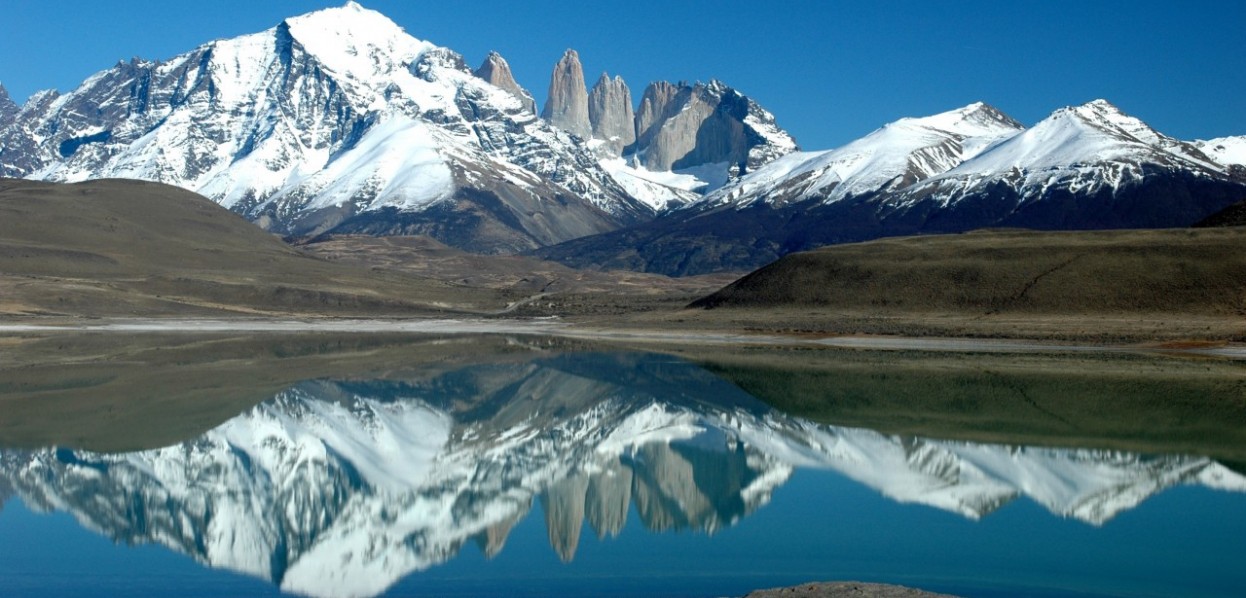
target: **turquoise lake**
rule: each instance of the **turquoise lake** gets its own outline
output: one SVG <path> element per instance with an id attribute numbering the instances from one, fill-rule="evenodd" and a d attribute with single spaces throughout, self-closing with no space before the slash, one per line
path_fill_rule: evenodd
<path id="1" fill-rule="evenodd" d="M 297 596 L 741 596 L 754 589 L 821 580 L 852 580 L 891 583 L 966 596 L 1235 596 L 1246 584 L 1246 479 L 1237 463 L 1205 455 L 942 439 L 820 423 L 782 412 L 694 362 L 663 354 L 621 351 L 579 351 L 442 367 L 426 376 L 308 378 L 203 433 L 170 446 L 127 452 L 98 452 L 70 447 L 14 447 L 0 451 L 0 582 L 6 596 Z"/>

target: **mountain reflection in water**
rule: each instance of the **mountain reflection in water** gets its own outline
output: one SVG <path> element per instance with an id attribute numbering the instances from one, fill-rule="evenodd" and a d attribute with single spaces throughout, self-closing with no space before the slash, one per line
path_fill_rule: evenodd
<path id="1" fill-rule="evenodd" d="M 296 385 L 195 439 L 157 450 L 112 455 L 67 449 L 11 450 L 0 454 L 0 499 L 15 494 L 33 509 L 71 512 L 81 524 L 127 543 L 159 543 L 209 565 L 270 580 L 286 591 L 318 596 L 377 595 L 406 575 L 450 560 L 470 541 L 491 557 L 502 550 L 512 529 L 539 501 L 552 547 L 564 562 L 574 559 L 585 520 L 599 538 L 619 535 L 632 509 L 651 531 L 692 529 L 712 534 L 761 508 L 797 468 L 831 469 L 898 502 L 928 505 L 976 520 L 1023 495 L 1058 516 L 1099 525 L 1165 488 L 1184 483 L 1246 493 L 1246 478 L 1206 457 L 1148 456 L 1117 451 L 1014 447 L 894 436 L 869 430 L 820 425 L 775 411 L 732 385 L 691 364 L 658 355 L 582 353 L 511 363 L 470 366 L 420 381 L 309 381 Z"/>

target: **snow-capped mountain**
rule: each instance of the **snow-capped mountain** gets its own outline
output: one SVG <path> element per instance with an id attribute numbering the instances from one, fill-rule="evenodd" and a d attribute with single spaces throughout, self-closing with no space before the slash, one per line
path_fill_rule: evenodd
<path id="1" fill-rule="evenodd" d="M 802 153 L 772 115 L 749 97 L 715 79 L 706 84 L 653 82 L 634 107 L 625 81 L 603 75 L 589 94 L 576 52 L 569 50 L 553 71 L 546 122 L 501 55 L 492 54 L 473 72 L 459 54 L 411 36 L 383 15 L 352 3 L 287 19 L 265 32 L 212 42 L 165 61 L 124 61 L 87 79 L 73 92 L 39 92 L 17 107 L 0 86 L 0 176 L 69 181 L 109 177 L 137 178 L 172 184 L 201 193 L 272 231 L 294 236 L 326 233 L 427 234 L 456 247 L 487 254 L 530 251 L 577 266 L 639 269 L 674 274 L 753 269 L 792 251 L 887 236 L 1002 226 L 1060 229 L 1188 226 L 1246 196 L 1246 167 L 1241 136 L 1188 143 L 1165 136 L 1102 100 L 1062 109 L 1028 130 L 989 105 L 977 104 L 930 117 L 902 119 L 836 150 Z"/>
<path id="2" fill-rule="evenodd" d="M 901 502 L 927 505 L 977 519 L 1019 497 L 1027 497 L 1059 516 L 1099 525 L 1165 488 L 1186 483 L 1246 493 L 1246 478 L 1206 457 L 1143 456 L 1113 451 L 1022 448 L 891 436 L 868 430 L 819 425 L 778 413 L 698 367 L 659 356 L 580 354 L 521 363 L 471 366 L 424 381 L 304 382 L 195 439 L 162 449 L 120 455 L 58 449 L 0 452 L 0 493 L 7 487 L 34 509 L 69 511 L 85 526 L 127 543 L 157 542 L 208 564 L 271 580 L 284 590 L 310 595 L 365 596 L 378 594 L 402 577 L 453 558 L 466 543 L 476 541 L 489 556 L 503 549 L 510 529 L 540 503 L 554 550 L 565 560 L 573 559 L 585 520 L 600 537 L 620 534 L 630 509 L 652 530 L 692 529 L 712 533 L 762 507 L 798 466 L 833 470 Z"/>
<path id="3" fill-rule="evenodd" d="M 913 207 L 924 214 L 936 209 L 945 209 L 940 218 L 951 222 L 934 224 L 928 228 L 964 229 L 958 220 L 967 217 L 997 225 L 1042 228 L 1110 228 L 1186 226 L 1240 199 L 1246 179 L 1233 176 L 1228 169 L 1207 156 L 1196 145 L 1167 137 L 1102 99 L 1082 105 L 1060 109 L 1039 123 L 958 166 L 915 185 L 882 202 L 903 212 Z M 969 204 L 966 210 L 955 209 L 962 204 Z"/>
<path id="4" fill-rule="evenodd" d="M 1222 166 L 1229 167 L 1236 165 L 1246 168 L 1246 136 L 1236 136 L 1219 138 L 1203 141 L 1196 141 L 1192 143 L 1204 154 Z"/>
<path id="5" fill-rule="evenodd" d="M 653 216 L 651 209 L 634 201 L 600 166 L 584 145 L 536 117 L 520 97 L 473 74 L 458 54 L 410 36 L 385 16 L 348 1 L 347 5 L 294 17 L 262 33 L 211 42 L 167 61 L 130 61 L 96 74 L 70 93 L 37 93 L 0 132 L 1 175 L 68 181 L 108 177 L 138 178 L 168 183 L 197 191 L 270 229 L 288 234 L 313 234 L 326 231 L 426 232 L 458 246 L 479 251 L 516 251 L 607 230 Z"/>
<path id="6" fill-rule="evenodd" d="M 323 233 L 428 234 L 457 247 L 479 252 L 519 252 L 644 221 L 795 148 L 795 144 L 760 105 L 721 83 L 676 86 L 644 115 L 648 134 L 642 146 L 619 134 L 636 126 L 625 82 L 611 79 L 595 96 L 593 120 L 618 151 L 626 143 L 635 145 L 633 163 L 602 165 L 602 142 L 590 128 L 583 77 L 573 50 L 555 71 L 551 102 L 576 104 L 547 114 L 574 114 L 580 118 L 537 118 L 533 97 L 516 82 L 504 58 L 492 52 L 474 72 L 456 52 L 410 36 L 388 18 L 354 2 L 288 19 L 268 31 L 209 43 L 169 60 L 122 62 L 91 77 L 70 93 L 40 92 L 18 107 L 0 87 L 0 176 L 75 182 L 90 178 L 137 178 L 176 185 L 202 194 L 277 233 L 306 236 Z M 719 133 L 707 141 L 697 136 L 713 124 Z"/>
<path id="7" fill-rule="evenodd" d="M 778 159 L 695 202 L 647 223 L 538 250 L 539 255 L 580 267 L 629 268 L 678 275 L 759 267 L 789 253 L 827 245 L 889 236 L 962 231 L 995 226 L 1057 230 L 1186 227 L 1246 197 L 1246 167 L 1236 164 L 1240 137 L 1205 142 L 1184 142 L 1164 135 L 1101 99 L 1084 105 L 1060 109 L 1028 130 L 990 106 L 975 104 L 939 115 L 897 121 L 841 148 L 823 152 L 794 153 Z"/>
<path id="8" fill-rule="evenodd" d="M 889 124 L 839 149 L 817 152 L 800 152 L 779 158 L 751 175 L 707 196 L 695 209 L 705 209 L 726 203 L 741 207 L 757 201 L 780 205 L 813 200 L 828 203 L 902 189 L 914 183 L 945 172 L 1023 130 L 1023 126 L 996 109 L 983 103 L 976 103 L 959 109 L 923 118 L 906 118 Z"/>

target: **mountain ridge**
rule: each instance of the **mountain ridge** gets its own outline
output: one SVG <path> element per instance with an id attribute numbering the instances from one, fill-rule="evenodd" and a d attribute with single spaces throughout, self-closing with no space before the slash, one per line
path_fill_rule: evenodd
<path id="1" fill-rule="evenodd" d="M 1213 160 L 1194 143 L 1171 139 L 1100 99 L 1081 106 L 1060 109 L 1028 130 L 997 110 L 979 103 L 929 117 L 896 121 L 840 149 L 787 155 L 697 201 L 646 223 L 537 250 L 535 254 L 577 267 L 624 268 L 676 275 L 755 269 L 786 254 L 823 246 L 894 236 L 960 232 L 992 226 L 1061 230 L 1185 227 L 1246 197 L 1246 168 Z M 978 112 L 993 127 L 956 133 L 940 129 Z"/>
<path id="2" fill-rule="evenodd" d="M 690 201 L 692 184 L 667 185 L 669 176 L 600 163 L 601 142 L 593 137 L 579 57 L 569 48 L 551 81 L 551 89 L 566 91 L 566 99 L 553 92 L 540 119 L 532 95 L 516 82 L 504 57 L 492 51 L 474 71 L 458 53 L 412 36 L 382 14 L 351 3 L 294 16 L 265 31 L 209 42 L 167 60 L 128 60 L 93 75 L 72 91 L 35 93 L 23 106 L 0 100 L 0 176 L 72 182 L 95 178 L 133 178 L 173 184 L 205 195 L 267 229 L 288 236 L 316 236 L 324 233 L 423 234 L 476 253 L 515 253 L 648 220 L 664 208 Z M 775 153 L 748 148 L 786 138 L 768 113 L 737 92 L 727 94 L 743 109 L 726 121 L 729 129 L 770 126 L 754 139 L 735 134 L 729 154 L 749 155 L 751 169 Z M 632 142 L 632 108 L 625 82 L 614 78 L 611 94 L 600 95 L 592 113 L 613 154 Z M 723 163 L 715 179 L 740 166 Z M 694 139 L 682 152 L 698 151 L 703 142 Z"/>
<path id="3" fill-rule="evenodd" d="M 293 17 L 263 32 L 210 42 L 166 61 L 129 60 L 93 75 L 68 93 L 40 92 L 18 107 L 0 87 L 0 175 L 63 181 L 121 177 L 163 182 L 200 192 L 272 232 L 309 239 L 324 234 L 427 235 L 457 248 L 488 255 L 533 252 L 575 266 L 634 269 L 677 275 L 752 269 L 793 251 L 884 236 L 953 232 L 993 226 L 1068 229 L 1186 226 L 1246 197 L 1246 144 L 1233 137 L 1191 142 L 1170 138 L 1101 99 L 1058 110 L 1029 129 L 983 102 L 933 116 L 900 119 L 838 149 L 805 153 L 757 102 L 717 79 L 702 83 L 652 81 L 634 108 L 626 82 L 603 74 L 589 94 L 577 53 L 569 48 L 554 70 L 543 118 L 500 54 L 490 53 L 475 71 L 452 50 L 412 37 L 385 16 L 352 2 Z"/>

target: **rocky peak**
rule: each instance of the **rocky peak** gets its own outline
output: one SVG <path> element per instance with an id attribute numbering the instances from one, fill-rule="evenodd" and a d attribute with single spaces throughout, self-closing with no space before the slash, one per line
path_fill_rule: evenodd
<path id="1" fill-rule="evenodd" d="M 12 100 L 4 86 L 0 83 L 0 129 L 8 125 L 16 116 L 21 108 Z"/>
<path id="2" fill-rule="evenodd" d="M 588 114 L 594 138 L 606 141 L 606 147 L 612 155 L 619 156 L 625 147 L 631 145 L 635 140 L 635 119 L 633 111 L 630 90 L 622 78 L 617 76 L 611 79 L 604 71 L 590 93 L 588 99 Z"/>
<path id="3" fill-rule="evenodd" d="M 655 82 L 647 88 L 637 116 L 637 141 L 632 149 L 644 166 L 651 170 L 675 170 L 716 164 L 723 169 L 722 181 L 736 178 L 796 149 L 795 141 L 775 123 L 774 117 L 751 99 L 720 81 L 714 80 L 707 84 L 696 84 Z"/>
<path id="4" fill-rule="evenodd" d="M 1103 99 L 1097 99 L 1082 105 L 1067 109 L 1067 114 L 1109 134 L 1121 134 L 1145 144 L 1156 145 L 1166 145 L 1169 139 L 1142 121 L 1121 111 L 1118 107 Z"/>
<path id="5" fill-rule="evenodd" d="M 585 139 L 591 138 L 592 128 L 589 120 L 587 91 L 582 68 L 577 51 L 568 48 L 553 70 L 546 103 L 541 115 L 546 120 L 556 127 Z"/>
<path id="6" fill-rule="evenodd" d="M 278 50 L 285 52 L 296 47 L 315 60 L 317 66 L 358 97 L 369 107 L 382 99 L 383 89 L 396 73 L 406 69 L 415 69 L 425 52 L 437 49 L 433 44 L 414 38 L 386 16 L 353 3 L 342 6 L 324 9 L 285 19 L 277 29 Z M 252 61 L 262 56 L 255 52 L 255 45 L 272 33 L 262 32 L 255 38 L 244 36 L 217 44 L 219 50 L 237 52 L 239 59 L 236 70 L 249 76 L 263 73 Z"/>
<path id="7" fill-rule="evenodd" d="M 327 43 L 357 40 L 379 40 L 382 44 L 390 38 L 407 36 L 402 28 L 380 12 L 367 9 L 355 2 L 348 2 L 341 6 L 322 9 L 285 19 L 284 23 L 290 28 L 301 41 L 319 41 Z"/>
<path id="8" fill-rule="evenodd" d="M 1004 113 L 996 107 L 979 101 L 969 105 L 963 109 L 965 113 L 964 118 L 967 121 L 974 122 L 986 125 L 995 125 L 1020 130 L 1024 128 L 1023 124 Z"/>
<path id="9" fill-rule="evenodd" d="M 47 89 L 38 91 L 31 95 L 21 107 L 21 112 L 42 112 L 48 109 L 55 101 L 61 97 L 60 92 L 54 89 Z"/>
<path id="10" fill-rule="evenodd" d="M 474 71 L 474 75 L 483 80 L 510 93 L 520 100 L 526 110 L 534 114 L 536 113 L 536 106 L 532 95 L 518 84 L 514 78 L 508 63 L 498 52 L 490 52 L 479 68 Z"/>
<path id="11" fill-rule="evenodd" d="M 666 118 L 666 110 L 684 87 L 675 85 L 665 81 L 656 81 L 649 84 L 643 93 L 639 110 L 636 114 L 636 133 L 638 140 L 644 140 L 651 137 L 653 127 L 660 124 Z"/>

